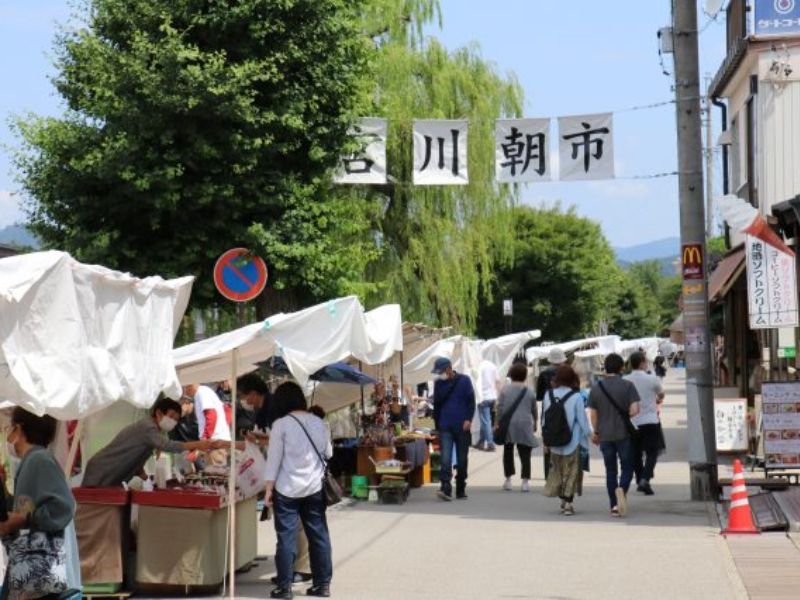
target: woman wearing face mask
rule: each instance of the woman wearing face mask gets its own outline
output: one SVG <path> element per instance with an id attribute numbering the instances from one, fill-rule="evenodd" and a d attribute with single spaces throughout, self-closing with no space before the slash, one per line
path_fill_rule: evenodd
<path id="1" fill-rule="evenodd" d="M 56 420 L 49 416 L 39 417 L 17 406 L 12 413 L 11 427 L 6 436 L 9 455 L 20 460 L 16 475 L 13 502 L 7 521 L 0 522 L 0 532 L 6 543 L 8 558 L 5 585 L 8 598 L 15 599 L 49 598 L 67 590 L 64 531 L 74 517 L 75 503 L 61 467 L 46 448 L 56 436 Z"/>
<path id="2" fill-rule="evenodd" d="M 196 450 L 205 451 L 228 446 L 227 442 L 204 440 L 192 442 L 178 442 L 169 440 L 165 434 L 173 430 L 181 416 L 181 404 L 168 398 L 160 398 L 151 409 L 151 415 L 121 430 L 109 445 L 96 454 L 87 464 L 83 482 L 83 487 L 117 487 L 128 481 L 137 475 L 144 477 L 143 467 L 155 450 L 171 453 L 190 452 Z"/>

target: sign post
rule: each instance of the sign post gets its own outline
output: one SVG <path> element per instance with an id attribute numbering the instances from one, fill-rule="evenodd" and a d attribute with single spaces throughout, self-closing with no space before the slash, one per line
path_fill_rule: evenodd
<path id="1" fill-rule="evenodd" d="M 503 299 L 503 314 L 505 322 L 505 333 L 507 334 L 511 333 L 513 316 L 513 299 Z"/>
<path id="2" fill-rule="evenodd" d="M 218 259 L 214 269 L 214 282 L 219 292 L 227 299 L 236 302 L 246 302 L 254 299 L 261 294 L 267 284 L 268 274 L 266 265 L 261 258 L 245 248 L 234 248 L 226 252 Z"/>

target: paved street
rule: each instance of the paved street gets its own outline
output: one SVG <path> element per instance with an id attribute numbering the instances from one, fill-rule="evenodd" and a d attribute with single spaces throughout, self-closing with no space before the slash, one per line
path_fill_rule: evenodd
<path id="1" fill-rule="evenodd" d="M 630 517 L 613 521 L 608 515 L 601 458 L 595 451 L 583 498 L 576 499 L 576 517 L 561 517 L 557 500 L 541 497 L 542 463 L 540 451 L 534 460 L 534 493 L 502 492 L 501 454 L 472 451 L 468 501 L 445 504 L 435 498 L 433 486 L 413 491 L 410 501 L 404 506 L 385 506 L 362 503 L 330 513 L 334 553 L 333 597 L 342 599 L 445 598 L 549 598 L 557 599 L 647 598 L 747 598 L 725 542 L 711 522 L 712 507 L 689 501 L 688 468 L 686 461 L 686 420 L 682 373 L 672 373 L 667 383 L 668 395 L 663 415 L 669 449 L 657 470 L 652 499 L 632 493 Z M 267 580 L 274 572 L 274 535 L 269 524 L 261 531 L 261 552 L 271 557 L 259 569 L 239 578 L 238 598 L 265 598 L 268 588 Z"/>

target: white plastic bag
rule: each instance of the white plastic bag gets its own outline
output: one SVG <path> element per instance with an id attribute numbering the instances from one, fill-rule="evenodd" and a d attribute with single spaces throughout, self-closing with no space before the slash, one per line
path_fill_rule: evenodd
<path id="1" fill-rule="evenodd" d="M 242 493 L 244 498 L 249 498 L 255 496 L 264 489 L 266 478 L 266 461 L 260 449 L 257 445 L 247 442 L 243 452 L 237 452 L 237 486 Z"/>

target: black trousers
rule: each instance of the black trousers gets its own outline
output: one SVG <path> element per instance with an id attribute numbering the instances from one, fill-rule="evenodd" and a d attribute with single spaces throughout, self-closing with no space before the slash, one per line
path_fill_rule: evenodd
<path id="1" fill-rule="evenodd" d="M 637 484 L 642 480 L 650 481 L 654 476 L 654 472 L 660 450 L 660 429 L 658 424 L 647 424 L 638 426 L 638 434 L 634 439 L 634 471 Z"/>
<path id="2" fill-rule="evenodd" d="M 521 463 L 522 479 L 531 479 L 531 459 L 532 447 L 521 444 L 516 444 L 517 450 Z M 510 477 L 515 474 L 514 451 L 515 444 L 511 443 L 505 443 L 504 448 L 503 462 L 505 477 Z"/>

